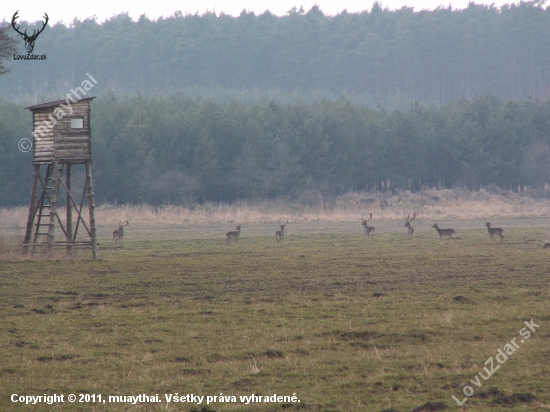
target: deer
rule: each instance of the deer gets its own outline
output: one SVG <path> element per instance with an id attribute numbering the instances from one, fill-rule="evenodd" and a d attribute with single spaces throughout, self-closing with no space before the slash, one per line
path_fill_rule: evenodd
<path id="1" fill-rule="evenodd" d="M 544 248 L 550 248 L 550 237 L 548 234 L 546 237 L 545 243 L 543 247 Z"/>
<path id="2" fill-rule="evenodd" d="M 374 234 L 375 228 L 371 226 L 369 227 L 367 222 L 371 220 L 372 218 L 372 213 L 370 213 L 370 215 L 369 219 L 364 219 L 363 214 L 361 219 L 362 221 L 362 225 L 364 226 L 365 240 L 368 240 L 368 236 L 370 235 L 372 236 L 372 240 L 374 240 Z"/>
<path id="3" fill-rule="evenodd" d="M 410 215 L 407 216 L 405 225 L 404 226 L 408 228 L 409 241 L 412 242 L 414 232 L 414 228 L 410 225 L 410 221 L 411 222 L 416 218 L 416 214 L 414 212 L 413 214 L 413 218 L 409 220 Z"/>
<path id="4" fill-rule="evenodd" d="M 240 235 L 241 225 L 237 226 L 235 231 L 231 231 L 226 233 L 227 242 L 228 246 L 231 242 L 231 239 L 234 238 L 236 243 L 238 243 L 238 240 Z"/>
<path id="5" fill-rule="evenodd" d="M 491 222 L 487 222 L 486 224 L 486 228 L 487 226 L 490 237 L 492 243 L 494 240 L 494 235 L 496 234 L 501 237 L 501 242 L 502 244 L 504 239 L 503 230 L 505 229 L 499 228 L 491 228 L 490 223 Z"/>
<path id="6" fill-rule="evenodd" d="M 439 228 L 437 223 L 436 223 L 431 227 L 435 229 L 437 229 L 436 230 L 440 237 L 442 243 L 443 239 L 443 236 L 447 236 L 451 239 L 455 240 L 456 242 L 455 234 L 455 230 L 453 229 L 441 229 Z"/>
<path id="7" fill-rule="evenodd" d="M 281 223 L 279 220 L 278 222 L 280 229 L 280 230 L 275 232 L 277 243 L 283 243 L 284 239 L 284 230 L 286 226 L 288 223 L 288 218 L 285 224 L 281 224 Z"/>
<path id="8" fill-rule="evenodd" d="M 114 242 L 117 243 L 119 239 L 122 243 L 124 236 L 124 226 L 127 226 L 129 223 L 128 219 L 125 224 L 123 224 L 120 222 L 117 230 L 113 231 L 113 237 L 112 241 L 116 241 Z"/>
<path id="9" fill-rule="evenodd" d="M 39 31 L 33 30 L 33 35 L 29 36 L 26 29 L 25 32 L 18 31 L 20 26 L 17 27 L 15 26 L 17 18 L 18 10 L 13 15 L 11 24 L 14 29 L 23 39 L 25 43 L 25 47 L 28 54 L 32 53 L 34 48 L 34 44 L 38 36 L 45 28 L 49 20 L 48 16 L 45 12 L 45 21 L 42 28 Z"/>

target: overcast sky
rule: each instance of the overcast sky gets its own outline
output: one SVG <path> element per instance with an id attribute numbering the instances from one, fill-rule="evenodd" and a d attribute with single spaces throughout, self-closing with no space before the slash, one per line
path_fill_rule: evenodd
<path id="1" fill-rule="evenodd" d="M 170 0 L 155 0 L 115 1 L 97 0 L 93 1 L 59 0 L 46 2 L 42 0 L 2 0 L 0 20 L 10 21 L 15 11 L 19 10 L 19 19 L 29 21 L 41 20 L 44 13 L 48 13 L 51 25 L 61 21 L 68 25 L 75 17 L 81 20 L 96 15 L 99 22 L 125 11 L 135 20 L 142 14 L 153 20 L 161 16 L 168 17 L 178 10 L 192 14 L 210 11 L 232 15 L 237 15 L 244 9 L 260 14 L 268 9 L 274 14 L 283 15 L 293 7 L 303 6 L 304 10 L 308 10 L 316 3 L 326 15 L 335 15 L 345 9 L 349 12 L 356 12 L 372 9 L 373 0 L 320 0 L 316 1 L 288 0 L 190 0 L 186 1 Z M 387 7 L 391 10 L 400 8 L 404 6 L 413 7 L 417 11 L 424 9 L 434 9 L 441 5 L 445 7 L 451 6 L 456 9 L 466 8 L 469 0 L 381 0 L 382 7 Z M 493 3 L 498 7 L 507 1 L 500 0 Z M 476 4 L 491 4 L 492 2 L 478 0 Z M 513 0 L 507 3 L 520 2 Z"/>

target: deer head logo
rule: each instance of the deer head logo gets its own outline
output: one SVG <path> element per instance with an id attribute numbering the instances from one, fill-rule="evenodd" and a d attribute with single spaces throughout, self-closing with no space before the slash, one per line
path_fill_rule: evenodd
<path id="1" fill-rule="evenodd" d="M 13 15 L 11 24 L 15 31 L 20 34 L 24 41 L 25 41 L 25 45 L 26 49 L 29 54 L 33 52 L 34 46 L 35 41 L 39 34 L 43 31 L 47 24 L 49 19 L 48 15 L 45 12 L 45 21 L 43 24 L 43 28 L 37 31 L 33 29 L 33 33 L 30 37 L 27 33 L 26 29 L 24 33 L 18 30 L 20 26 L 16 27 L 16 21 L 18 17 L 18 10 Z"/>

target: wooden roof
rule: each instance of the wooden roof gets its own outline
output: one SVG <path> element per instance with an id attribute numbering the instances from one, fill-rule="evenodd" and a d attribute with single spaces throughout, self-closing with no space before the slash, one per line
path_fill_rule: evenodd
<path id="1" fill-rule="evenodd" d="M 54 107 L 59 106 L 62 104 L 67 104 L 66 100 L 60 100 L 56 101 L 50 102 L 27 107 L 26 109 L 28 109 L 32 111 L 50 108 Z M 96 98 L 94 95 L 93 97 L 83 98 L 78 100 L 77 103 L 80 102 L 88 101 Z M 71 103 L 74 104 L 76 103 Z"/>

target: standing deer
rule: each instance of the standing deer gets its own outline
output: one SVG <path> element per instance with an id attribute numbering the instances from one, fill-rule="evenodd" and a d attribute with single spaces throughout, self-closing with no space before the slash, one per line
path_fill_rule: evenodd
<path id="1" fill-rule="evenodd" d="M 443 241 L 443 236 L 447 236 L 451 239 L 455 240 L 456 242 L 455 234 L 455 230 L 453 229 L 441 229 L 439 228 L 437 223 L 432 226 L 436 230 L 440 237 L 441 241 Z"/>
<path id="2" fill-rule="evenodd" d="M 375 228 L 371 226 L 369 227 L 367 222 L 371 220 L 372 218 L 372 213 L 370 213 L 370 215 L 369 219 L 365 220 L 363 216 L 363 214 L 361 219 L 362 221 L 362 225 L 364 226 L 365 240 L 368 240 L 368 236 L 370 235 L 372 236 L 372 240 L 374 240 L 374 234 Z"/>
<path id="3" fill-rule="evenodd" d="M 495 234 L 499 235 L 501 239 L 501 243 L 502 243 L 504 239 L 503 232 L 504 229 L 500 228 L 491 228 L 490 223 L 491 222 L 487 222 L 486 225 L 487 228 L 492 242 L 494 241 L 494 236 Z"/>
<path id="4" fill-rule="evenodd" d="M 414 232 L 414 228 L 410 225 L 410 221 L 411 222 L 416 218 L 416 214 L 414 212 L 413 214 L 413 218 L 409 220 L 409 217 L 410 215 L 407 216 L 405 225 L 404 226 L 408 228 L 409 241 L 412 242 Z"/>
<path id="5" fill-rule="evenodd" d="M 27 33 L 27 29 L 23 32 L 19 31 L 19 27 L 16 27 L 16 21 L 18 17 L 18 11 L 16 11 L 12 18 L 11 24 L 13 28 L 24 40 L 26 49 L 29 54 L 33 52 L 35 42 L 39 34 L 44 30 L 47 25 L 49 18 L 45 12 L 45 21 L 43 24 L 43 28 L 37 31 L 33 29 L 33 33 L 30 37 Z"/>
<path id="6" fill-rule="evenodd" d="M 228 246 L 231 242 L 231 239 L 234 238 L 236 243 L 238 243 L 238 240 L 240 235 L 241 225 L 237 226 L 235 231 L 231 231 L 226 233 L 227 242 Z"/>
<path id="7" fill-rule="evenodd" d="M 546 238 L 545 243 L 543 247 L 544 248 L 550 248 L 550 236 L 547 235 Z"/>
<path id="8" fill-rule="evenodd" d="M 279 231 L 276 231 L 276 237 L 277 243 L 282 243 L 284 240 L 284 231 L 285 227 L 288 223 L 288 218 L 285 224 L 281 224 L 281 223 L 279 220 L 278 222 L 280 229 Z"/>
<path id="9" fill-rule="evenodd" d="M 113 231 L 113 237 L 112 241 L 116 241 L 114 242 L 117 243 L 119 239 L 122 243 L 124 236 L 124 226 L 127 226 L 129 223 L 128 219 L 125 224 L 120 223 L 117 230 Z"/>

